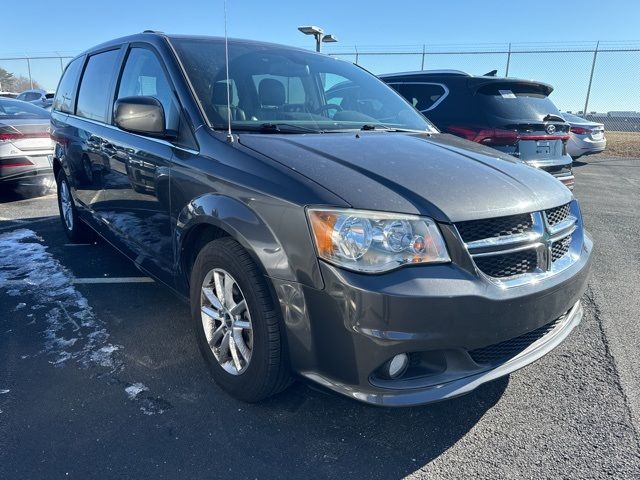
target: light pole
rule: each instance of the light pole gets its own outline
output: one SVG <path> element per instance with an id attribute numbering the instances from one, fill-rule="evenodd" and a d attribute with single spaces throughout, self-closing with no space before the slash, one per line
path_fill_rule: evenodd
<path id="1" fill-rule="evenodd" d="M 301 26 L 297 28 L 301 32 L 306 35 L 313 35 L 315 39 L 316 43 L 316 51 L 319 52 L 321 51 L 321 43 L 334 43 L 338 41 L 336 37 L 330 34 L 325 34 L 322 28 L 315 26 Z"/>

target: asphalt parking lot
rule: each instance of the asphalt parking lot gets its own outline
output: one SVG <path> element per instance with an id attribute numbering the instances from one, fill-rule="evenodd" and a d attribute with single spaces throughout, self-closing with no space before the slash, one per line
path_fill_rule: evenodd
<path id="1" fill-rule="evenodd" d="M 281 394 L 259 405 L 246 405 L 229 398 L 210 379 L 189 324 L 187 307 L 147 278 L 105 243 L 70 246 L 59 224 L 54 196 L 26 199 L 5 193 L 0 204 L 0 479 L 73 478 L 360 478 L 640 478 L 640 358 L 636 352 L 640 333 L 640 159 L 595 157 L 576 163 L 577 197 L 581 200 L 586 225 L 594 237 L 597 249 L 592 279 L 584 301 L 586 314 L 582 323 L 564 344 L 535 364 L 457 399 L 420 408 L 386 409 L 366 406 L 299 382 Z"/>

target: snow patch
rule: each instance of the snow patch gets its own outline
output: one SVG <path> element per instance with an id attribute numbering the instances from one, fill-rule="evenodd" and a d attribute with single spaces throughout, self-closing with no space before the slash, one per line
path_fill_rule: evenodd
<path id="1" fill-rule="evenodd" d="M 140 383 L 135 383 L 125 388 L 125 391 L 128 397 L 132 400 L 134 399 L 141 393 L 150 390 L 144 384 Z"/>
<path id="2" fill-rule="evenodd" d="M 96 318 L 86 298 L 73 286 L 71 274 L 49 253 L 36 233 L 28 229 L 19 229 L 0 235 L 0 288 L 12 285 L 6 292 L 11 296 L 30 296 L 33 301 L 32 310 L 45 309 L 46 328 L 44 332 L 45 344 L 43 353 L 48 355 L 52 364 L 60 366 L 71 360 L 75 360 L 84 366 L 101 366 L 115 369 L 119 368 L 112 355 L 119 347 L 107 343 L 109 336 L 103 322 Z"/>
<path id="3" fill-rule="evenodd" d="M 48 356 L 50 364 L 61 367 L 73 361 L 82 367 L 105 368 L 111 376 L 123 370 L 123 366 L 114 354 L 123 347 L 109 342 L 109 335 L 105 323 L 96 317 L 87 299 L 74 287 L 72 274 L 47 251 L 42 239 L 30 229 L 20 229 L 0 234 L 0 289 L 5 289 L 8 295 L 31 298 L 28 302 L 36 318 L 44 317 L 46 324 L 44 331 L 44 348 L 40 353 Z M 160 414 L 173 406 L 159 397 L 142 397 L 140 393 L 150 390 L 141 383 L 135 383 L 124 389 L 130 399 L 139 402 L 141 411 L 147 415 Z M 28 304 L 20 302 L 14 310 L 23 309 Z M 0 395 L 10 391 L 0 390 Z M 26 316 L 31 319 L 34 315 L 30 313 Z"/>

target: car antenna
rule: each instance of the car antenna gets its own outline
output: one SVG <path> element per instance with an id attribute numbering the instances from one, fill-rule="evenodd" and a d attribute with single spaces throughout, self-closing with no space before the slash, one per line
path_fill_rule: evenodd
<path id="1" fill-rule="evenodd" d="M 224 0 L 224 26 L 225 48 L 225 57 L 226 79 L 227 101 L 227 125 L 228 129 L 227 134 L 227 143 L 233 143 L 234 141 L 233 136 L 231 130 L 231 107 L 230 90 L 229 67 L 228 43 L 227 26 L 227 0 Z"/>

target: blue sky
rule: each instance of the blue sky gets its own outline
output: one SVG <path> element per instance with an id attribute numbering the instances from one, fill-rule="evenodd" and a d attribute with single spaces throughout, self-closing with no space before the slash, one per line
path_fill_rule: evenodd
<path id="1" fill-rule="evenodd" d="M 326 0 L 322 2 L 284 1 L 228 0 L 230 36 L 263 40 L 299 46 L 311 45 L 311 39 L 299 33 L 295 27 L 305 24 L 319 25 L 340 39 L 336 52 L 355 44 L 362 46 L 377 46 L 462 44 L 469 45 L 515 42 L 589 42 L 597 40 L 619 41 L 640 40 L 640 3 L 636 0 L 611 1 L 593 0 L 533 5 L 515 4 L 492 0 L 435 2 L 426 0 L 397 2 Z M 183 0 L 179 2 L 108 0 L 104 2 L 76 1 L 53 2 L 36 0 L 29 2 L 29 12 L 43 12 L 48 25 L 30 15 L 17 15 L 5 20 L 0 31 L 0 57 L 59 52 L 74 54 L 105 40 L 150 28 L 169 32 L 220 35 L 223 31 L 223 0 Z M 557 99 L 576 109 L 584 96 L 590 64 L 590 55 L 520 57 L 513 59 L 511 74 L 555 82 Z M 631 57 L 611 54 L 602 58 L 600 80 L 595 76 L 594 85 L 604 92 L 594 96 L 593 105 L 618 109 L 624 105 L 610 93 L 604 93 L 609 81 L 603 70 L 633 69 L 637 74 L 640 69 L 640 52 Z M 427 68 L 462 68 L 479 74 L 496 67 L 504 71 L 504 55 L 479 57 L 445 56 L 427 60 Z M 362 57 L 360 63 L 375 73 L 420 68 L 420 57 L 387 57 Z M 37 61 L 32 64 L 32 75 L 50 89 L 55 87 L 60 67 L 58 61 Z M 0 61 L 0 66 L 19 73 L 27 71 L 24 62 Z M 640 97 L 625 102 L 640 103 Z M 575 71 L 575 82 L 567 76 Z M 623 109 L 640 109 L 636 104 Z M 621 82 L 620 88 L 634 87 Z M 572 85 L 577 92 L 566 92 Z"/>

